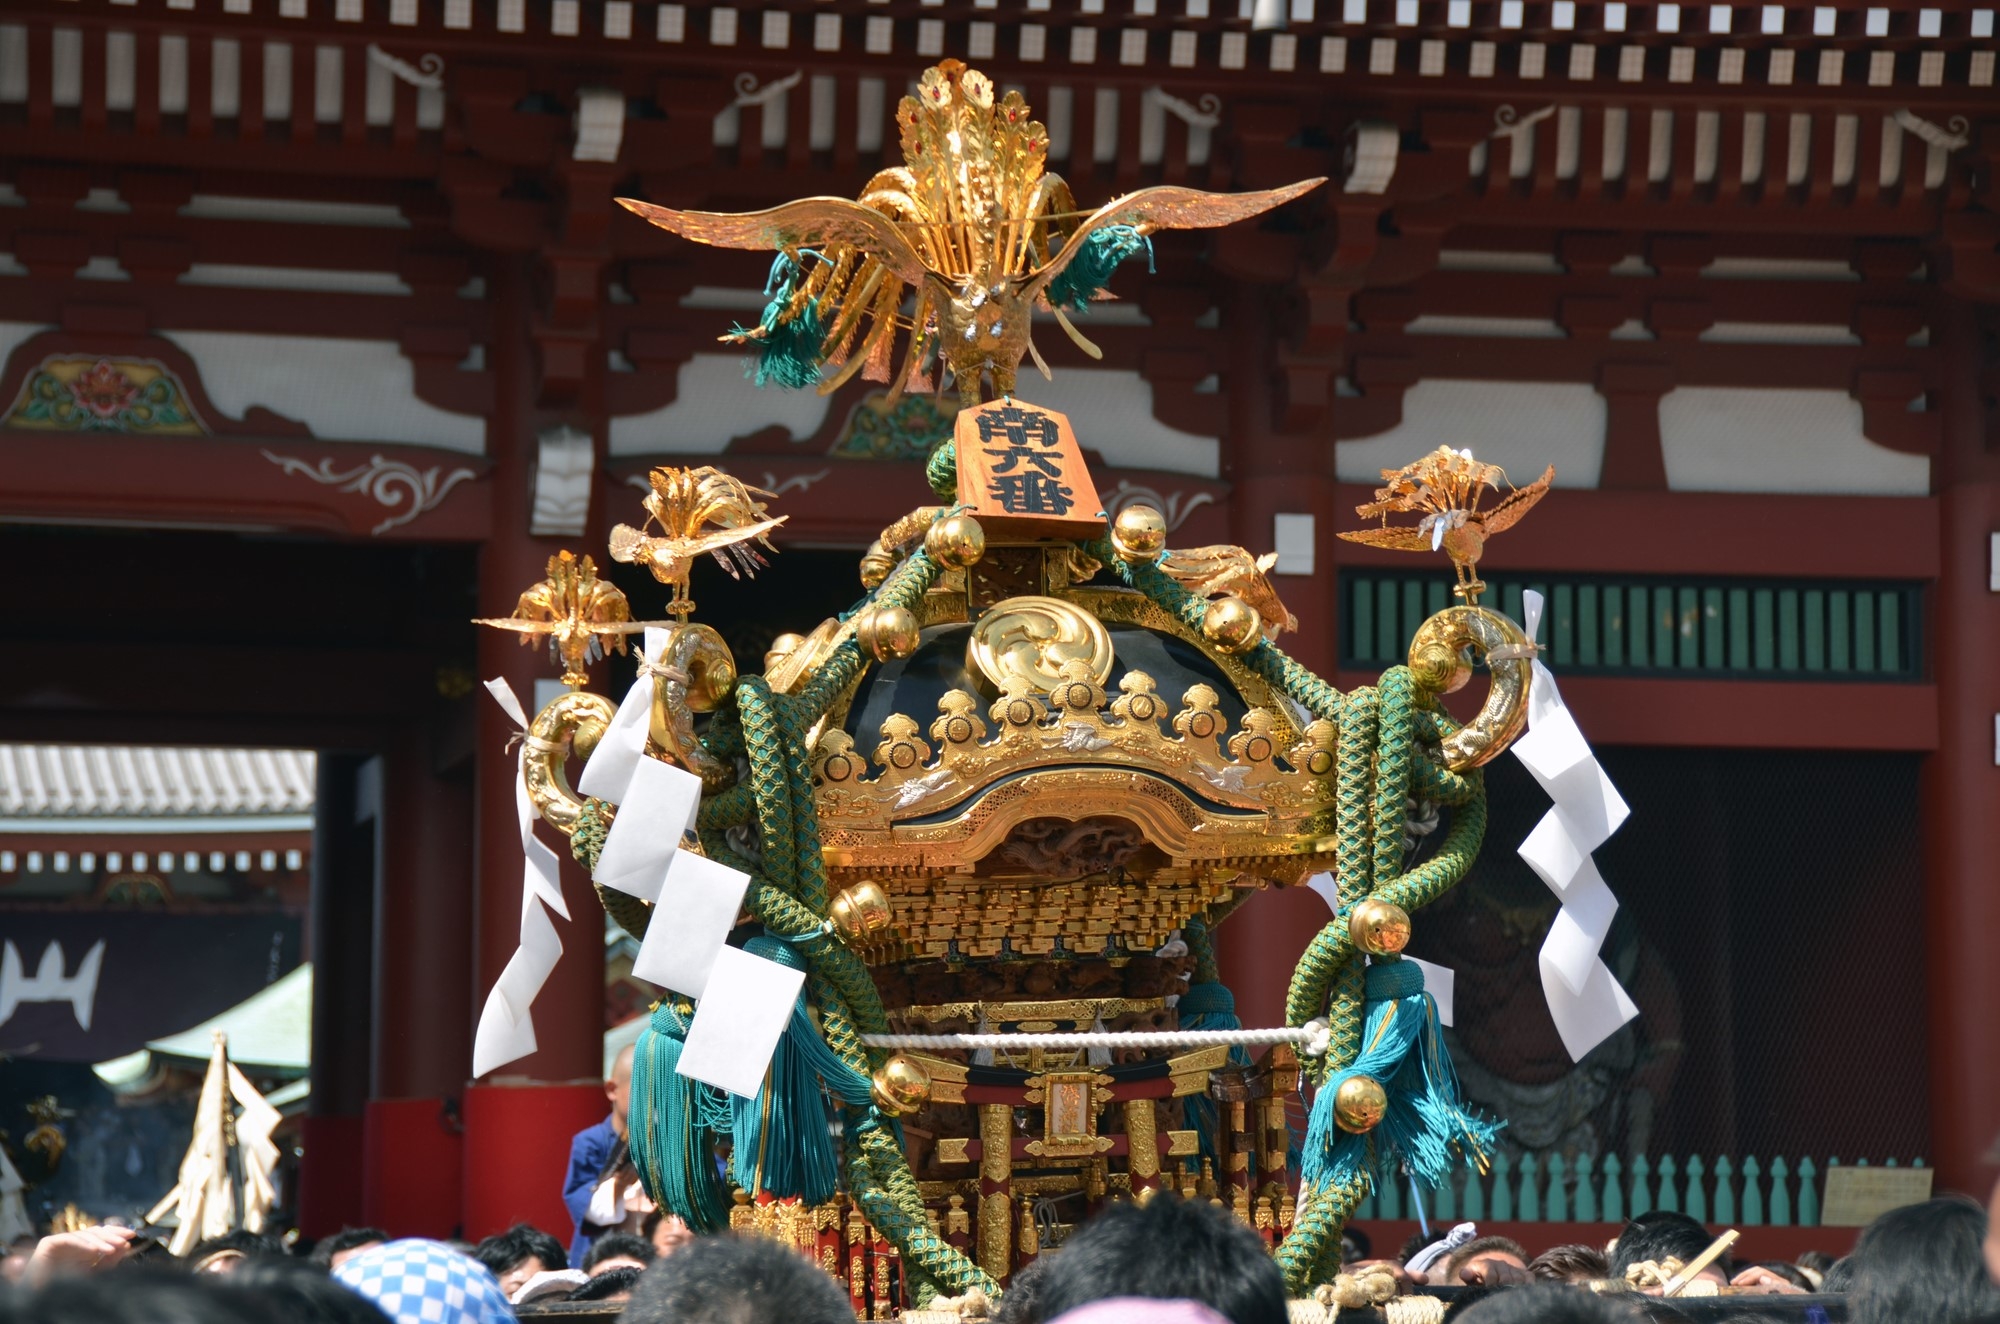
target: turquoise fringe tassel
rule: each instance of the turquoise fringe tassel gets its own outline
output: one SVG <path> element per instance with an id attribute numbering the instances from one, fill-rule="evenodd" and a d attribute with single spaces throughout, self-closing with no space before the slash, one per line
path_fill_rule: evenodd
<path id="1" fill-rule="evenodd" d="M 1186 1030 L 1231 1030 L 1243 1028 L 1235 1010 L 1233 994 L 1227 986 L 1218 982 L 1192 983 L 1180 997 L 1177 1006 L 1179 1028 Z M 1199 1156 L 1211 1161 L 1219 1173 L 1224 1167 L 1216 1142 L 1220 1122 L 1215 1104 L 1206 1094 L 1197 1094 L 1184 1100 L 1199 1137 Z M 1248 1066 L 1251 1060 L 1245 1047 L 1235 1045 L 1228 1056 L 1232 1066 Z"/>
<path id="2" fill-rule="evenodd" d="M 794 255 L 781 251 L 774 261 L 764 292 L 770 299 L 756 328 L 733 327 L 730 335 L 756 343 L 758 352 L 745 369 L 759 387 L 774 384 L 791 390 L 817 385 L 824 362 L 822 351 L 826 330 L 817 299 L 808 300 L 797 316 L 785 321 L 782 316 L 805 272 Z"/>
<path id="3" fill-rule="evenodd" d="M 1400 1165 L 1426 1187 L 1440 1186 L 1459 1157 L 1482 1165 L 1501 1125 L 1464 1111 L 1455 1072 L 1443 1045 L 1434 1001 L 1424 989 L 1421 968 L 1409 961 L 1395 960 L 1370 965 L 1366 977 L 1366 1017 L 1362 1052 L 1349 1067 L 1329 1077 L 1315 1097 L 1302 1156 L 1301 1179 L 1315 1188 L 1344 1183 L 1374 1161 L 1384 1177 Z M 1386 1114 L 1374 1132 L 1360 1136 L 1340 1130 L 1333 1116 L 1334 1097 L 1341 1082 L 1362 1074 L 1381 1082 L 1389 1100 Z"/>
<path id="4" fill-rule="evenodd" d="M 752 1193 L 767 1192 L 780 1197 L 799 1197 L 811 1205 L 831 1200 L 838 1188 L 838 1166 L 822 1085 L 845 1104 L 865 1107 L 870 1101 L 870 1080 L 854 1071 L 827 1045 L 810 1016 L 805 996 L 801 994 L 768 1069 L 763 1087 L 755 1098 L 731 1097 L 732 1175 L 737 1185 Z M 799 969 L 805 965 L 794 945 L 761 935 L 745 945 L 748 952 Z"/>
<path id="5" fill-rule="evenodd" d="M 1093 297 L 1104 289 L 1117 265 L 1143 249 L 1147 255 L 1149 273 L 1153 270 L 1152 246 L 1148 237 L 1131 225 L 1100 226 L 1085 238 L 1081 251 L 1051 279 L 1044 292 L 1054 307 L 1085 313 Z"/>
<path id="6" fill-rule="evenodd" d="M 681 1217 L 697 1234 L 726 1230 L 729 1201 L 714 1158 L 715 1131 L 703 1123 L 714 1119 L 704 1103 L 709 1088 L 676 1072 L 690 1019 L 665 1000 L 655 1008 L 648 1026 L 635 1045 L 628 1122 L 629 1150 L 645 1191 L 657 1204 Z"/>

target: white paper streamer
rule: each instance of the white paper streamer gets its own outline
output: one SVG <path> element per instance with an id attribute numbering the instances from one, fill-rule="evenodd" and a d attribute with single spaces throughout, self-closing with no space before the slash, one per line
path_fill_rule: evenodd
<path id="1" fill-rule="evenodd" d="M 694 829 L 702 790 L 700 778 L 656 758 L 642 757 L 631 773 L 592 876 L 601 885 L 656 903 L 670 867 L 678 857 L 684 834 Z"/>
<path id="2" fill-rule="evenodd" d="M 806 973 L 736 948 L 724 946 L 714 954 L 713 968 L 707 979 L 707 995 L 698 1002 L 676 1072 L 747 1098 L 755 1096 L 790 1018 Z"/>
<path id="3" fill-rule="evenodd" d="M 580 776 L 576 789 L 583 795 L 622 806 L 633 774 L 645 756 L 655 684 L 653 677 L 643 666 Z M 647 627 L 643 633 L 642 657 L 655 659 L 667 643 L 668 631 L 662 627 Z"/>
<path id="4" fill-rule="evenodd" d="M 1519 849 L 1519 854 L 1556 894 L 1562 905 L 1537 959 L 1545 994 L 1556 1027 L 1572 1060 L 1578 1060 L 1640 1013 L 1599 954 L 1618 906 L 1590 856 L 1623 822 L 1630 811 L 1603 771 L 1563 701 L 1552 674 L 1537 656 L 1533 661 L 1527 732 L 1511 748 L 1555 803 Z M 1541 594 L 1530 590 L 1523 594 L 1524 627 L 1531 641 L 1538 633 L 1544 603 Z"/>
<path id="5" fill-rule="evenodd" d="M 739 915 L 750 876 L 692 852 L 676 853 L 666 870 L 658 907 L 632 966 L 634 976 L 698 1000 L 708 995 L 711 972 Z"/>
<path id="6" fill-rule="evenodd" d="M 517 817 L 524 862 L 521 914 L 518 947 L 487 997 L 474 1038 L 473 1071 L 475 1078 L 536 1051 L 537 1043 L 530 1015 L 531 1005 L 561 956 L 561 943 L 543 905 L 568 921 L 570 917 L 560 886 L 559 856 L 534 835 L 536 813 L 527 792 L 523 770 L 527 751 L 524 747 L 517 759 L 515 781 Z M 504 677 L 484 682 L 507 715 L 525 732 L 529 722 L 518 699 Z"/>

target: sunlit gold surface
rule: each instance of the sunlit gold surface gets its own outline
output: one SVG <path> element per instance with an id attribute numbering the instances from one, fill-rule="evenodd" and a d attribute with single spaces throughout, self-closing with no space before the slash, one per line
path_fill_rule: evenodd
<path id="1" fill-rule="evenodd" d="M 1383 1086 L 1371 1077 L 1358 1075 L 1345 1078 L 1337 1088 L 1333 1107 L 1336 1123 L 1343 1131 L 1358 1134 L 1373 1130 L 1381 1121 L 1386 1112 L 1387 1096 Z"/>
<path id="2" fill-rule="evenodd" d="M 1109 633 L 1095 616 L 1062 599 L 1043 596 L 1026 596 L 1007 599 L 990 608 L 975 624 L 967 646 L 968 664 L 1003 694 L 1019 689 L 1047 692 L 1062 682 L 1064 664 L 1077 660 L 1086 664 L 1091 681 L 1100 686 L 1109 678 L 1114 659 Z"/>
<path id="3" fill-rule="evenodd" d="M 702 777 L 712 790 L 727 785 L 734 779 L 735 766 L 709 753 L 696 737 L 692 714 L 714 711 L 732 692 L 737 676 L 733 655 L 719 633 L 706 625 L 683 623 L 675 624 L 659 655 L 648 660 L 656 666 L 649 729 L 651 743 L 681 766 Z"/>
<path id="4" fill-rule="evenodd" d="M 577 690 L 555 698 L 534 717 L 528 730 L 522 773 L 530 799 L 542 818 L 566 836 L 574 832 L 584 804 L 569 785 L 564 764 L 574 741 L 587 732 L 593 744 L 615 714 L 615 706 L 605 697 Z"/>
<path id="5" fill-rule="evenodd" d="M 930 1099 L 931 1085 L 929 1075 L 919 1063 L 910 1056 L 898 1053 L 891 1056 L 872 1076 L 871 1093 L 877 1104 L 885 1110 L 897 1115 L 907 1115 L 920 1109 Z"/>
<path id="6" fill-rule="evenodd" d="M 1246 652 L 1257 644 L 1262 634 L 1262 622 L 1257 610 L 1239 597 L 1227 596 L 1209 601 L 1202 623 L 1203 633 L 1216 647 L 1227 653 L 1238 654 Z"/>
<path id="7" fill-rule="evenodd" d="M 1149 505 L 1135 504 L 1121 509 L 1112 524 L 1111 540 L 1119 555 L 1129 562 L 1148 564 L 1158 559 L 1165 548 L 1168 530 L 1165 518 L 1158 509 Z"/>
<path id="8" fill-rule="evenodd" d="M 522 593 L 514 613 L 508 618 L 477 618 L 475 623 L 518 633 L 524 645 L 545 638 L 564 667 L 562 681 L 573 689 L 588 683 L 587 665 L 608 650 L 626 651 L 625 636 L 666 622 L 635 622 L 624 594 L 609 582 L 598 578 L 593 558 L 562 551 L 548 559 L 546 579 Z"/>
<path id="9" fill-rule="evenodd" d="M 1486 656 L 1491 679 L 1487 696 L 1475 719 L 1442 741 L 1442 759 L 1455 772 L 1487 763 L 1507 749 L 1525 727 L 1531 675 L 1531 651 L 1522 628 L 1506 616 L 1479 607 L 1461 606 L 1444 609 L 1422 624 L 1413 638 L 1409 655 L 1419 683 L 1426 683 L 1435 667 L 1418 668 L 1418 660 L 1447 653 L 1455 657 L 1469 647 Z M 1505 648 L 1513 655 L 1491 658 L 1493 650 Z"/>
<path id="10" fill-rule="evenodd" d="M 1400 907 L 1378 898 L 1369 898 L 1357 904 L 1349 918 L 1350 933 L 1358 950 L 1373 956 L 1388 956 L 1400 954 L 1411 938 L 1411 920 L 1407 912 Z"/>
<path id="11" fill-rule="evenodd" d="M 838 934 L 850 947 L 863 948 L 872 946 L 888 936 L 894 921 L 894 915 L 887 895 L 878 883 L 868 880 L 843 889 L 830 900 L 828 912 Z"/>
<path id="12" fill-rule="evenodd" d="M 753 488 L 712 465 L 693 468 L 659 467 L 649 472 L 651 491 L 643 502 L 649 516 L 643 529 L 615 524 L 608 542 L 613 560 L 645 565 L 658 581 L 673 587 L 668 613 L 684 620 L 695 606 L 686 593 L 693 562 L 706 551 L 734 578 L 749 576 L 766 563 L 756 548 L 774 551 L 766 535 L 788 517 L 768 517 L 764 500 L 773 494 Z"/>
<path id="13" fill-rule="evenodd" d="M 1161 566 L 1168 575 L 1199 596 L 1214 598 L 1227 594 L 1241 599 L 1257 611 L 1267 638 L 1275 639 L 1284 632 L 1298 630 L 1298 621 L 1283 602 L 1269 578 L 1277 559 L 1275 552 L 1256 557 L 1243 548 L 1231 545 L 1213 545 L 1201 547 L 1170 550 Z"/>
<path id="14" fill-rule="evenodd" d="M 861 647 L 878 660 L 904 659 L 915 651 L 920 641 L 920 633 L 917 618 L 909 609 L 898 606 L 865 608 L 856 620 L 856 638 Z"/>
<path id="15" fill-rule="evenodd" d="M 764 668 L 767 675 L 788 657 L 798 651 L 806 642 L 805 636 L 789 632 L 778 634 L 767 649 L 764 658 Z"/>
<path id="16" fill-rule="evenodd" d="M 727 214 L 677 210 L 624 198 L 620 204 L 653 223 L 699 242 L 725 247 L 784 251 L 812 263 L 783 314 L 794 319 L 812 302 L 827 329 L 820 349 L 835 370 L 820 384 L 829 392 L 855 375 L 891 383 L 891 395 L 927 384 L 934 353 L 954 371 L 962 401 L 977 404 L 987 383 L 993 398 L 1013 393 L 1019 363 L 1029 350 L 1033 310 L 1049 282 L 1081 252 L 1087 236 L 1107 225 L 1126 225 L 1141 231 L 1225 226 L 1258 215 L 1319 186 L 1320 178 L 1265 192 L 1226 195 L 1175 186 L 1143 188 L 1083 216 L 1061 178 L 1045 172 L 1049 136 L 1017 91 L 999 97 L 987 76 L 949 59 L 926 71 L 896 112 L 904 165 L 880 170 L 863 188 L 859 200 L 812 196 L 757 213 Z M 892 368 L 896 340 L 907 330 L 908 348 Z M 1058 310 L 1059 323 L 1094 352 Z M 762 326 L 726 339 L 755 340 Z M 914 294 L 912 314 L 905 316 L 906 290 Z"/>
<path id="17" fill-rule="evenodd" d="M 960 513 L 943 517 L 931 525 L 925 536 L 924 547 L 929 554 L 948 569 L 964 569 L 978 562 L 985 552 L 985 534 L 978 521 L 972 516 Z"/>
<path id="18" fill-rule="evenodd" d="M 1474 461 L 1470 451 L 1442 448 L 1401 469 L 1380 471 L 1385 485 L 1377 490 L 1374 501 L 1356 507 L 1362 517 L 1381 517 L 1381 528 L 1339 533 L 1341 539 L 1373 546 L 1412 551 L 1443 551 L 1451 560 L 1458 575 L 1457 595 L 1474 606 L 1485 587 L 1475 572 L 1487 538 L 1511 527 L 1546 494 L 1556 472 L 1550 465 L 1536 482 L 1513 490 L 1494 507 L 1482 511 L 1478 505 L 1487 490 L 1496 490 L 1507 478 L 1499 467 Z M 1390 526 L 1387 519 L 1391 513 L 1418 513 L 1423 517 L 1413 526 Z"/>

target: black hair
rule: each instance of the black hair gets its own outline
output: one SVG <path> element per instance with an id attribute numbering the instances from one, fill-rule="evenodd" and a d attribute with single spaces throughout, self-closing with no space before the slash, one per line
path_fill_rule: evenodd
<path id="1" fill-rule="evenodd" d="M 1835 1257 L 1826 1252 L 1817 1250 L 1808 1250 L 1795 1257 L 1794 1263 L 1802 1268 L 1812 1270 L 1823 1275 L 1830 1269 L 1836 1261 Z"/>
<path id="2" fill-rule="evenodd" d="M 491 1271 L 496 1278 L 503 1276 L 531 1257 L 539 1259 L 544 1271 L 568 1268 L 566 1251 L 555 1237 L 526 1223 L 518 1223 L 505 1231 L 491 1235 L 477 1244 L 471 1252 L 472 1257 Z"/>
<path id="3" fill-rule="evenodd" d="M 267 1234 L 236 1231 L 199 1241 L 181 1258 L 189 1267 L 218 1252 L 235 1251 L 247 1258 L 291 1259 L 289 1252 L 282 1239 Z"/>
<path id="4" fill-rule="evenodd" d="M 1350 1226 L 1342 1231 L 1342 1264 L 1361 1262 L 1372 1258 L 1372 1240 L 1364 1230 L 1358 1227 Z"/>
<path id="5" fill-rule="evenodd" d="M 1851 1255 L 1841 1257 L 1828 1267 L 1824 1273 L 1820 1291 L 1827 1294 L 1843 1294 L 1851 1288 L 1855 1267 Z"/>
<path id="6" fill-rule="evenodd" d="M 145 1269 L 121 1269 L 111 1273 L 57 1279 L 36 1291 L 0 1296 L 0 1324 L 267 1324 L 278 1315 L 275 1309 L 252 1292 L 225 1291 L 212 1277 Z"/>
<path id="7" fill-rule="evenodd" d="M 593 1276 L 585 1283 L 578 1286 L 563 1299 L 572 1302 L 602 1301 L 633 1290 L 643 1274 L 642 1270 L 629 1267 L 617 1267 Z"/>
<path id="8" fill-rule="evenodd" d="M 1620 1234 L 1610 1256 L 1611 1276 L 1622 1280 L 1627 1269 L 1642 1262 L 1659 1262 L 1671 1257 L 1686 1264 L 1698 1257 L 1714 1241 L 1714 1236 L 1699 1222 L 1682 1213 L 1656 1210 L 1630 1220 Z M 1726 1276 L 1730 1272 L 1725 1256 L 1714 1263 Z"/>
<path id="9" fill-rule="evenodd" d="M 249 1257 L 231 1273 L 216 1277 L 216 1291 L 232 1294 L 247 1294 L 268 1305 L 268 1318 L 303 1324 L 390 1324 L 387 1316 L 370 1300 L 338 1282 L 309 1262 Z"/>
<path id="10" fill-rule="evenodd" d="M 1646 1317 L 1638 1303 L 1623 1294 L 1605 1295 L 1553 1283 L 1535 1283 L 1491 1292 L 1453 1320 L 1463 1319 L 1464 1324 L 1642 1324 Z"/>
<path id="11" fill-rule="evenodd" d="M 792 1249 L 768 1239 L 725 1235 L 700 1238 L 653 1265 L 642 1275 L 620 1317 L 621 1324 L 853 1324 L 854 1314 L 850 1298 L 827 1273 Z"/>
<path id="12" fill-rule="evenodd" d="M 1566 1244 L 1550 1248 L 1527 1263 L 1530 1277 L 1538 1281 L 1561 1283 L 1575 1283 L 1609 1278 L 1609 1261 L 1603 1251 L 1586 1244 Z"/>
<path id="13" fill-rule="evenodd" d="M 1041 1283 L 1038 1319 L 1053 1319 L 1088 1302 L 1115 1297 L 1192 1300 L 1208 1306 L 1236 1324 L 1285 1324 L 1287 1313 L 1284 1280 L 1261 1238 L 1218 1206 L 1159 1193 L 1142 1206 L 1119 1204 L 1077 1229 L 1064 1244 Z"/>
<path id="14" fill-rule="evenodd" d="M 384 1230 L 370 1227 L 347 1227 L 316 1241 L 306 1259 L 310 1263 L 323 1269 L 331 1269 L 333 1255 L 378 1243 L 386 1243 L 392 1239 Z"/>
<path id="15" fill-rule="evenodd" d="M 1811 1279 L 1795 1264 L 1781 1261 L 1761 1262 L 1755 1266 L 1773 1274 L 1805 1292 L 1810 1293 L 1818 1291 Z"/>
<path id="16" fill-rule="evenodd" d="M 2000 1293 L 1988 1276 L 1982 1250 L 1987 1228 L 1987 1212 L 1965 1197 L 1951 1196 L 1888 1211 L 1862 1231 L 1850 1256 L 1852 1279 L 1848 1289 L 1848 1318 L 1856 1324 L 1953 1324 L 2000 1310 Z"/>
<path id="17" fill-rule="evenodd" d="M 607 1260 L 617 1258 L 637 1259 L 642 1265 L 650 1265 L 658 1256 L 651 1243 L 638 1235 L 619 1232 L 600 1236 L 585 1255 L 579 1267 L 588 1273 Z"/>
<path id="18" fill-rule="evenodd" d="M 1054 1261 L 1052 1257 L 1042 1256 L 1012 1274 L 989 1324 L 1028 1324 L 1041 1318 L 1040 1311 L 1041 1291 L 1045 1277 Z"/>
<path id="19" fill-rule="evenodd" d="M 1397 1257 L 1398 1264 L 1406 1264 L 1439 1238 L 1435 1236 L 1427 1236 L 1422 1230 L 1411 1234 L 1400 1247 Z"/>
<path id="20" fill-rule="evenodd" d="M 1526 1265 L 1528 1257 L 1523 1247 L 1511 1238 L 1495 1235 L 1476 1238 L 1454 1249 L 1443 1263 L 1444 1285 L 1457 1285 L 1459 1271 L 1473 1260 L 1483 1255 L 1501 1252 L 1513 1255 Z"/>

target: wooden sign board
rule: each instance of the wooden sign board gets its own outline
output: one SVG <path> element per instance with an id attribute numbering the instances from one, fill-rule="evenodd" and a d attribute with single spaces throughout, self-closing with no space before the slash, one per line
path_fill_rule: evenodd
<path id="1" fill-rule="evenodd" d="M 958 502 L 980 522 L 988 537 L 1060 538 L 1084 541 L 1104 534 L 1106 515 L 1066 415 L 1018 400 L 1002 400 L 960 410 L 956 417 L 955 444 Z"/>
<path id="2" fill-rule="evenodd" d="M 1924 1167 L 1831 1166 L 1827 1169 L 1821 1220 L 1823 1226 L 1865 1227 L 1886 1211 L 1929 1200 L 1933 1188 L 1934 1170 Z"/>

